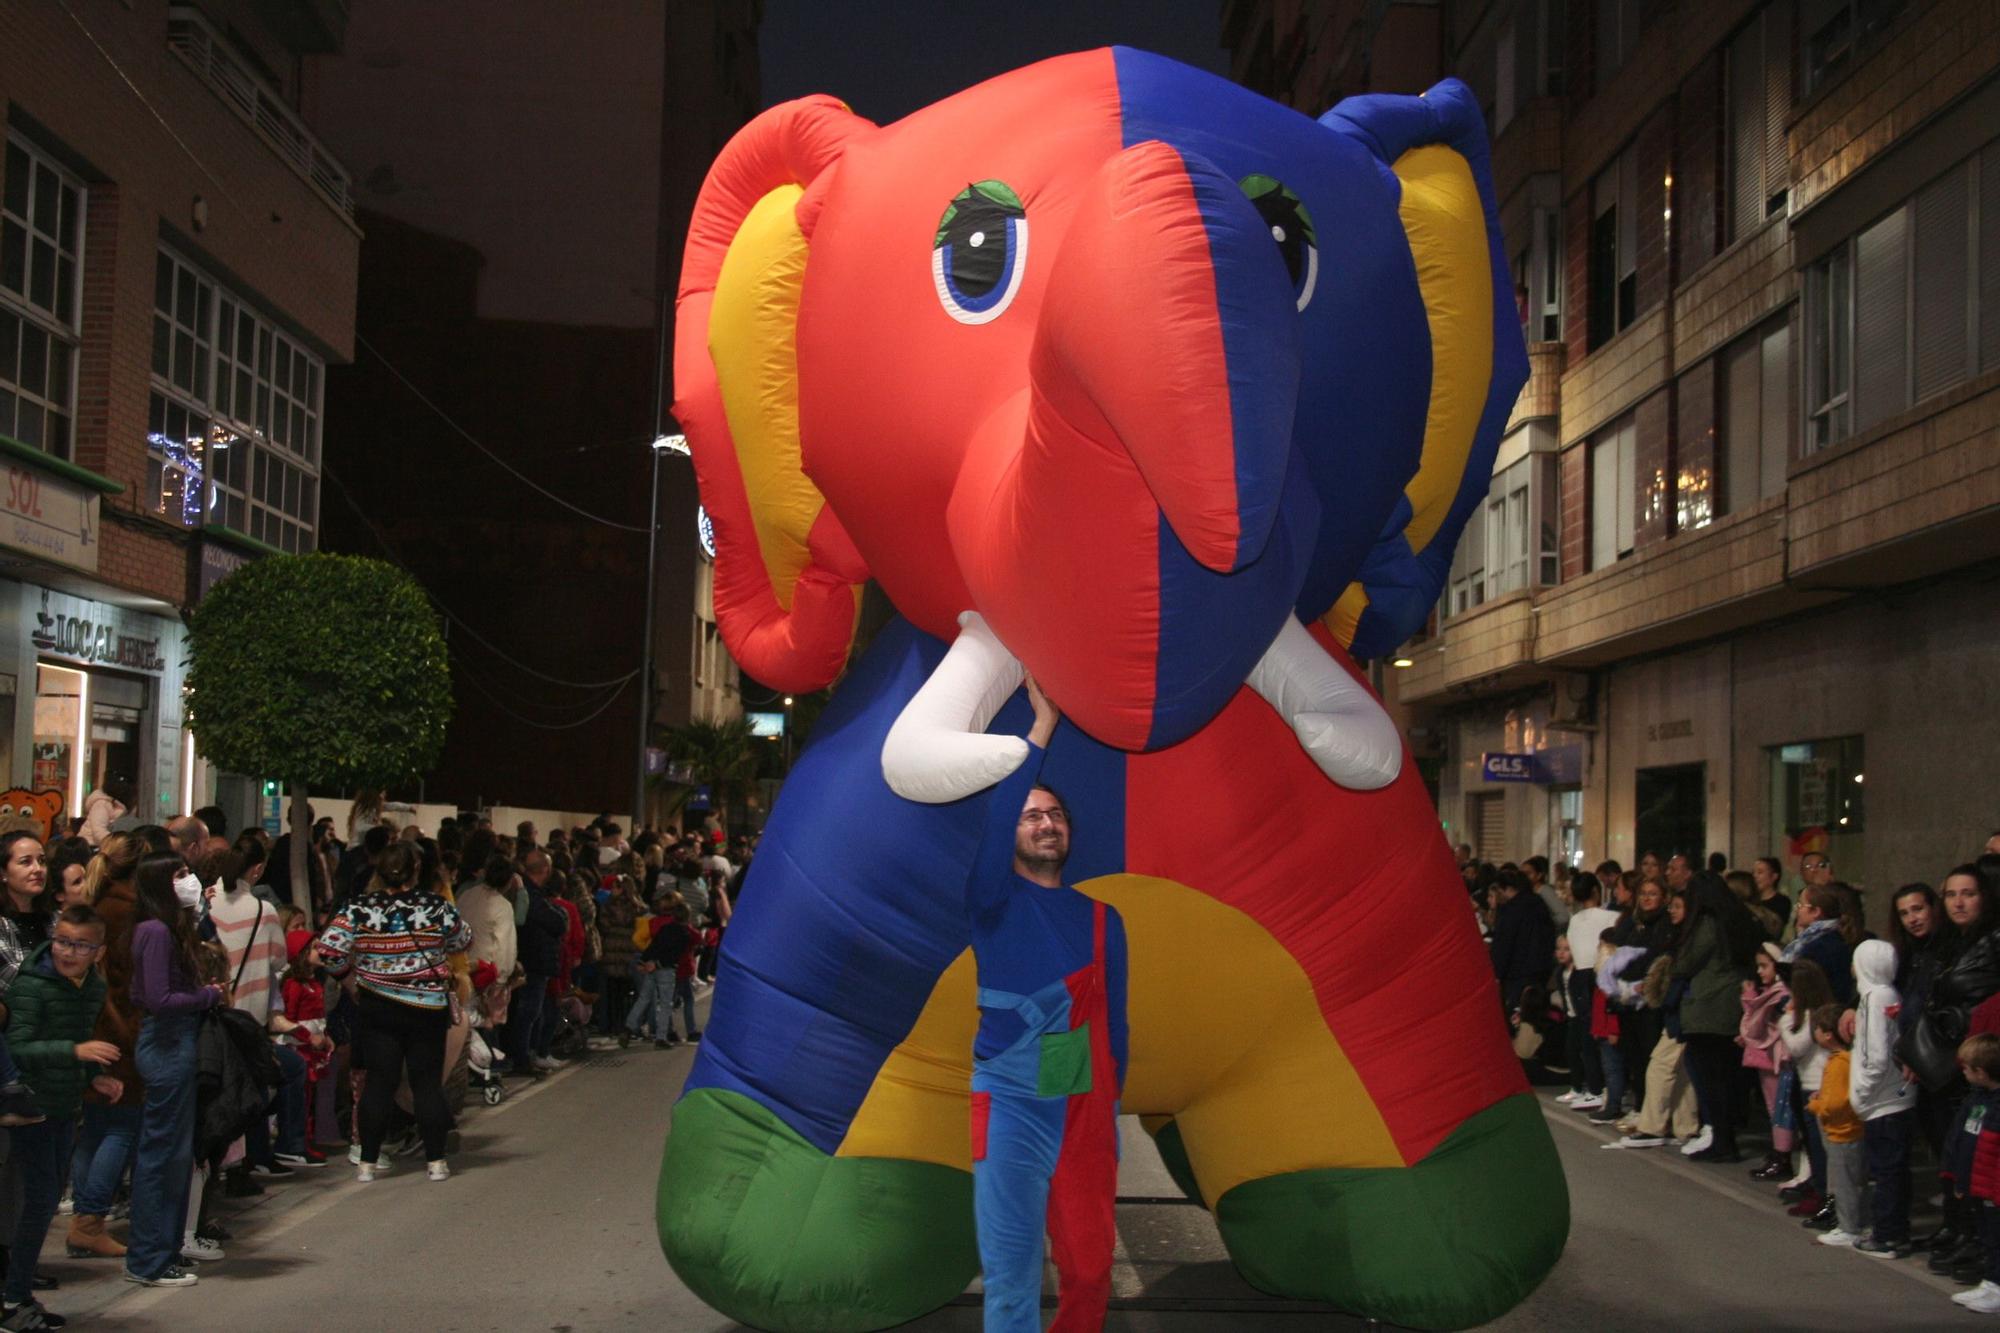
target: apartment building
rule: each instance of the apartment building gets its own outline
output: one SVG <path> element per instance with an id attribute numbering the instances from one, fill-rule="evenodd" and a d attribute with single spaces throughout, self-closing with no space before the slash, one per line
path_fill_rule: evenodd
<path id="1" fill-rule="evenodd" d="M 154 0 L 6 0 L 0 7 L 0 461 L 7 470 L 0 540 L 0 781 L 59 797 L 56 808 L 78 814 L 87 791 L 116 776 L 135 783 L 138 813 L 159 819 L 208 802 L 231 781 L 208 770 L 182 725 L 183 615 L 218 578 L 261 554 L 316 548 L 324 369 L 351 356 L 358 241 L 346 171 L 317 141 L 299 109 L 299 71 L 309 56 L 339 49 L 347 6 L 339 0 L 217 0 L 171 5 Z"/>
<path id="2" fill-rule="evenodd" d="M 2000 634 L 1991 606 L 2000 553 L 2000 5 L 1962 0 L 1495 0 L 1429 5 L 1230 3 L 1223 12 L 1239 75 L 1261 71 L 1261 89 L 1314 114 L 1349 91 L 1416 91 L 1442 72 L 1462 76 L 1481 96 L 1494 137 L 1494 170 L 1533 372 L 1507 426 L 1486 504 L 1467 531 L 1433 622 L 1384 672 L 1452 835 L 1494 858 L 1540 851 L 1580 864 L 1653 852 L 1724 852 L 1733 863 L 1818 848 L 1878 903 L 1897 882 L 1934 878 L 1978 848 L 2000 815 L 1987 761 L 2000 739 L 1993 674 Z"/>

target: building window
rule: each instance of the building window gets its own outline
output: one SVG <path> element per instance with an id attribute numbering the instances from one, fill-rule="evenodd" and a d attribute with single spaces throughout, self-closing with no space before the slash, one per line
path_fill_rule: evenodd
<path id="1" fill-rule="evenodd" d="M 1514 272 L 1524 336 L 1528 342 L 1555 342 L 1562 338 L 1562 265 L 1560 177 L 1552 173 L 1534 176 L 1529 183 L 1531 205 L 1528 244 L 1515 256 Z"/>
<path id="2" fill-rule="evenodd" d="M 1825 447 L 1947 391 L 1979 372 L 2000 366 L 2000 140 L 1919 190 L 1915 196 L 1809 267 L 1806 286 L 1808 450 Z"/>
<path id="3" fill-rule="evenodd" d="M 1590 507 L 1591 569 L 1606 568 L 1634 551 L 1636 532 L 1636 431 L 1634 418 L 1629 414 L 1592 437 L 1590 461 L 1591 501 Z"/>
<path id="4" fill-rule="evenodd" d="M 1644 0 L 1596 0 L 1593 50 L 1596 88 L 1600 93 L 1609 87 L 1611 79 L 1624 65 L 1635 50 L 1643 19 Z"/>
<path id="5" fill-rule="evenodd" d="M 1591 190 L 1592 218 L 1589 276 L 1589 347 L 1593 350 L 1633 323 L 1636 313 L 1637 287 L 1637 156 L 1630 145 L 1593 180 Z"/>
<path id="6" fill-rule="evenodd" d="M 1768 747 L 1766 751 L 1771 835 L 1768 845 L 1781 846 L 1789 842 L 1825 854 L 1838 868 L 1845 862 L 1850 868 L 1859 862 L 1865 823 L 1865 770 L 1863 737 L 1851 736 Z"/>
<path id="7" fill-rule="evenodd" d="M 1847 437 L 1850 427 L 1849 359 L 1852 275 L 1850 251 L 1845 244 L 1809 268 L 1806 283 L 1807 355 L 1807 451 L 1823 448 Z"/>
<path id="8" fill-rule="evenodd" d="M 1441 618 L 1461 615 L 1483 604 L 1486 599 L 1487 505 L 1482 504 L 1473 509 L 1454 555 L 1444 599 L 1440 607 Z"/>
<path id="9" fill-rule="evenodd" d="M 1783 2 L 1770 5 L 1733 37 L 1726 50 L 1725 119 L 1727 142 L 1728 235 L 1731 242 L 1755 230 L 1768 218 L 1784 214 L 1788 202 L 1789 162 L 1786 131 L 1791 99 L 1789 7 Z"/>
<path id="10" fill-rule="evenodd" d="M 1802 93 L 1810 95 L 1852 66 L 1855 53 L 1885 28 L 1902 6 L 1902 0 L 1799 0 L 1799 53 Z"/>
<path id="11" fill-rule="evenodd" d="M 1494 474 L 1486 501 L 1472 512 L 1456 550 L 1439 610 L 1440 619 L 1460 615 L 1508 593 L 1532 586 L 1550 586 L 1559 580 L 1557 457 L 1552 451 L 1535 451 L 1531 451 Z M 1532 436 L 1545 436 L 1552 449 L 1552 434 L 1545 423 L 1532 423 L 1521 428 Z"/>
<path id="12" fill-rule="evenodd" d="M 157 257 L 152 399 L 149 423 L 149 495 L 157 497 L 156 514 L 184 527 L 217 522 L 287 552 L 312 551 L 317 527 L 319 428 L 323 367 L 319 359 L 184 260 L 164 249 Z"/>
<path id="13" fill-rule="evenodd" d="M 86 195 L 82 182 L 18 136 L 5 139 L 4 178 L 0 180 L 0 434 L 65 459 L 71 458 L 81 274 L 81 238 Z"/>
<path id="14" fill-rule="evenodd" d="M 1720 401 L 1718 454 L 1721 464 L 1720 513 L 1741 512 L 1784 490 L 1789 459 L 1791 388 L 1791 340 L 1789 326 L 1782 317 L 1728 345 L 1720 357 L 1718 391 Z M 1683 519 L 1682 527 L 1697 527 L 1707 520 L 1690 523 Z"/>

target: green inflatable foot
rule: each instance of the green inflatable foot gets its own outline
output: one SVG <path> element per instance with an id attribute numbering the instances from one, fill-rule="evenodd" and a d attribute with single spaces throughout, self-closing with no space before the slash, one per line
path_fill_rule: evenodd
<path id="1" fill-rule="evenodd" d="M 880 1158 L 831 1157 L 814 1147 L 760 1104 L 735 1092 L 706 1088 L 687 1093 L 676 1105 L 661 1167 L 657 1200 L 657 1226 L 662 1247 L 675 1272 L 699 1298 L 728 1317 L 774 1333 L 854 1333 L 897 1325 L 937 1308 L 962 1292 L 978 1271 L 970 1174 L 930 1163 Z"/>
<path id="2" fill-rule="evenodd" d="M 1571 1212 L 1563 1172 L 1539 1103 L 1522 1093 L 1473 1116 L 1421 1161 L 1409 1168 L 1312 1170 L 1247 1182 L 1223 1195 L 1215 1212 L 1224 1242 L 1246 1281 L 1273 1294 L 1332 1303 L 1356 1314 L 1418 1329 L 1464 1329 L 1496 1318 L 1526 1298 L 1557 1262 L 1566 1244 Z"/>

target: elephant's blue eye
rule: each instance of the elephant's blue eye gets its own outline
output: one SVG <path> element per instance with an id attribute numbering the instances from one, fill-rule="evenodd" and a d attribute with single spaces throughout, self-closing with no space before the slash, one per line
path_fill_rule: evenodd
<path id="1" fill-rule="evenodd" d="M 1297 194 L 1272 177 L 1252 174 L 1241 181 L 1240 186 L 1266 224 L 1292 279 L 1296 308 L 1302 312 L 1311 301 L 1316 286 L 1318 263 L 1316 236 L 1309 213 Z"/>
<path id="2" fill-rule="evenodd" d="M 964 324 L 983 324 L 999 316 L 1010 305 L 1020 286 L 1027 258 L 1029 226 L 1020 198 L 1001 181 L 987 180 L 966 187 L 945 210 L 936 232 L 931 266 L 939 301 L 949 316 Z"/>

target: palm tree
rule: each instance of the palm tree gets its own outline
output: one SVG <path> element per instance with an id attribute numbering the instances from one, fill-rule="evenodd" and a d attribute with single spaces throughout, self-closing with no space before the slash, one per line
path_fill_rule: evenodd
<path id="1" fill-rule="evenodd" d="M 726 830 L 728 826 L 727 814 L 730 796 L 739 785 L 755 775 L 758 753 L 748 720 L 740 717 L 720 722 L 694 721 L 667 729 L 662 737 L 669 760 L 689 766 L 697 782 L 710 786 L 715 812 Z"/>

